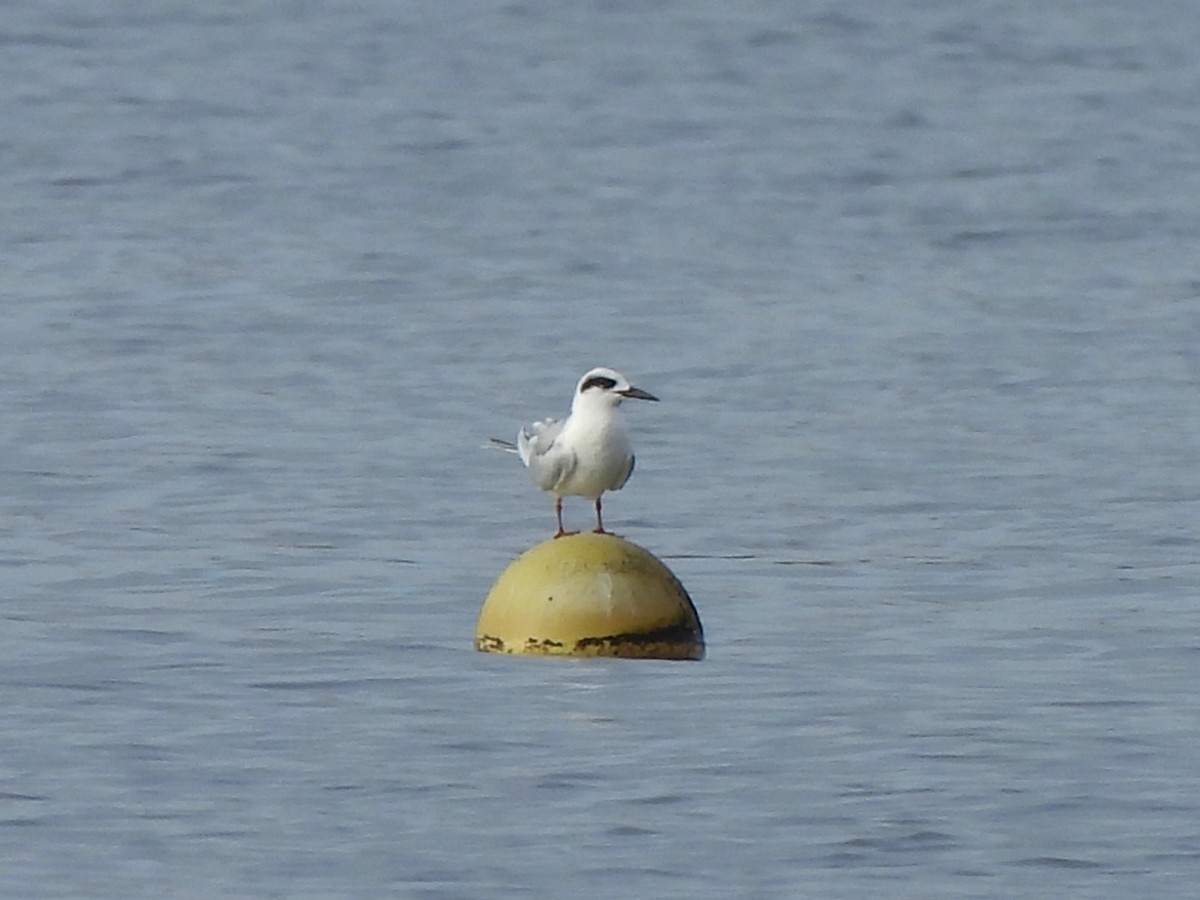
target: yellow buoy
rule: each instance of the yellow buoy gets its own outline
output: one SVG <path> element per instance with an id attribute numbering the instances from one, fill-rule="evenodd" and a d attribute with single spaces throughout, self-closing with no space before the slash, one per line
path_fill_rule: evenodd
<path id="1" fill-rule="evenodd" d="M 504 571 L 493 586 L 479 615 L 475 641 L 476 650 L 494 653 L 702 660 L 705 650 L 702 627 L 689 595 L 671 571 L 648 551 L 615 535 L 587 533 L 543 541 L 524 553 Z"/>

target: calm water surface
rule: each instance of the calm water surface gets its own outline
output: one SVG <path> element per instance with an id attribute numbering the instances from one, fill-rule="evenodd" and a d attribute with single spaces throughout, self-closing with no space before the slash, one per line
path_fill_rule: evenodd
<path id="1" fill-rule="evenodd" d="M 0 422 L 0 894 L 6 897 L 668 897 L 827 898 L 1192 897 L 1200 874 L 1200 211 L 1199 22 L 1190 3 L 729 3 L 201 4 L 66 0 L 9 10 L 0 29 Z M 667 560 L 691 591 L 707 629 L 710 657 L 700 664 L 522 660 L 473 653 L 474 618 L 493 579 L 514 556 L 552 531 L 552 508 L 509 458 L 479 448 L 529 418 L 564 412 L 577 375 L 595 363 L 618 366 L 665 401 L 628 410 L 640 459 L 635 479 L 605 505 L 610 525 Z"/>

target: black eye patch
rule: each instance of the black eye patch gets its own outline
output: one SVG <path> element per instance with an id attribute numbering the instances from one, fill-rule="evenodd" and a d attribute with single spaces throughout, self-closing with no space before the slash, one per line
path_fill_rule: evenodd
<path id="1" fill-rule="evenodd" d="M 593 388 L 599 388 L 603 390 L 610 390 L 616 386 L 617 382 L 613 379 L 606 376 L 598 375 L 591 377 L 584 381 L 580 389 L 581 393 Z"/>

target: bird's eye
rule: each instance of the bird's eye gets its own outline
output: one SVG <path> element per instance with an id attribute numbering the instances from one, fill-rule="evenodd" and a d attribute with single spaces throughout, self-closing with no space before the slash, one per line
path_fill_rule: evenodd
<path id="1" fill-rule="evenodd" d="M 602 390 L 611 390 L 616 386 L 617 382 L 613 379 L 606 376 L 597 375 L 589 378 L 582 383 L 580 390 L 581 393 L 593 388 L 598 388 Z"/>

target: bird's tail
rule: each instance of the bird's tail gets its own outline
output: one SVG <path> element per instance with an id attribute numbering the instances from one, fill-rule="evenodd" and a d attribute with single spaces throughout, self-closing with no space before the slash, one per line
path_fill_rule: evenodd
<path id="1" fill-rule="evenodd" d="M 484 445 L 485 448 L 499 450 L 510 453 L 519 454 L 519 450 L 516 444 L 510 441 L 494 438 L 490 438 L 488 443 Z"/>

